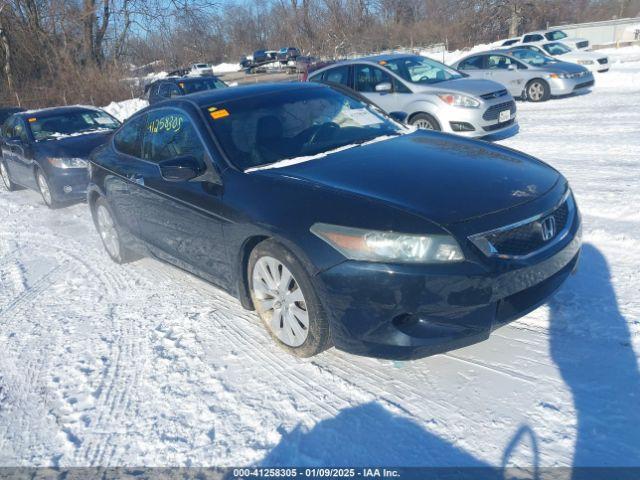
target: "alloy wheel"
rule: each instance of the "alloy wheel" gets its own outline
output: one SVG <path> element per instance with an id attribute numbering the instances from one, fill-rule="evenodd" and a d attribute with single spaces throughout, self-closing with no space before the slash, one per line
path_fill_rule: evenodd
<path id="1" fill-rule="evenodd" d="M 96 212 L 96 218 L 98 230 L 106 250 L 114 258 L 118 258 L 120 253 L 119 240 L 118 234 L 115 223 L 108 209 L 103 205 L 98 205 Z"/>
<path id="2" fill-rule="evenodd" d="M 291 272 L 283 263 L 273 257 L 263 256 L 256 261 L 252 275 L 252 285 L 257 312 L 273 334 L 286 345 L 293 348 L 301 346 L 307 340 L 309 329 L 309 315 L 306 302 L 301 288 Z"/>
<path id="3" fill-rule="evenodd" d="M 422 118 L 419 119 L 413 122 L 414 126 L 420 129 L 430 130 L 434 130 L 434 126 L 433 125 L 429 120 Z"/>
<path id="4" fill-rule="evenodd" d="M 531 84 L 529 88 L 528 93 L 529 98 L 533 101 L 539 101 L 543 98 L 544 94 L 544 89 L 543 85 L 539 82 L 535 82 Z"/>
<path id="5" fill-rule="evenodd" d="M 47 181 L 42 172 L 38 172 L 37 177 L 37 183 L 44 201 L 48 206 L 52 206 L 52 195 Z"/>

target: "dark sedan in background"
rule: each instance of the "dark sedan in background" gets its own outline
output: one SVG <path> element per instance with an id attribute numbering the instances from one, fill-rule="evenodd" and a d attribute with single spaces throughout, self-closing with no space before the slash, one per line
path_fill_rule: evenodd
<path id="1" fill-rule="evenodd" d="M 0 141 L 2 153 L 0 160 L 0 175 L 5 186 L 10 191 L 20 186 L 39 191 L 46 205 L 52 207 L 86 199 L 88 156 L 92 150 L 107 141 L 112 132 L 119 127 L 120 122 L 102 110 L 91 107 L 69 106 L 19 112 L 9 117 L 3 125 Z"/>
<path id="2" fill-rule="evenodd" d="M 158 80 L 150 84 L 145 87 L 145 94 L 150 104 L 153 104 L 167 99 L 195 93 L 206 90 L 211 90 L 229 87 L 226 83 L 217 77 L 213 76 L 205 77 L 169 77 Z"/>
<path id="3" fill-rule="evenodd" d="M 580 215 L 565 177 L 543 162 L 515 150 L 440 133 L 408 129 L 358 97 L 323 84 L 265 84 L 199 93 L 146 108 L 129 119 L 108 143 L 92 153 L 88 199 L 94 222 L 110 257 L 120 263 L 146 253 L 199 275 L 238 297 L 245 308 L 255 309 L 278 344 L 297 356 L 313 356 L 332 345 L 355 354 L 411 359 L 485 340 L 493 329 L 530 311 L 544 301 L 576 267 L 581 245 Z"/>

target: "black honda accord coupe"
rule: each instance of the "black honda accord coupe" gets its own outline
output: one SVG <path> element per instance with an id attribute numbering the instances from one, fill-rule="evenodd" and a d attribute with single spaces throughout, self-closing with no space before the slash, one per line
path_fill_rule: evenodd
<path id="1" fill-rule="evenodd" d="M 141 111 L 127 121 L 107 144 L 95 150 L 91 158 L 88 199 L 95 224 L 110 258 L 121 263 L 146 254 L 188 270 L 238 297 L 244 308 L 255 309 L 278 345 L 297 356 L 312 356 L 332 346 L 357 354 L 393 358 L 415 358 L 464 346 L 487 338 L 492 330 L 528 312 L 544 302 L 576 267 L 581 245 L 581 217 L 565 177 L 545 163 L 515 150 L 436 132 L 411 130 L 390 118 L 373 105 L 341 89 L 319 84 L 278 84 L 223 89 L 170 100 Z"/>

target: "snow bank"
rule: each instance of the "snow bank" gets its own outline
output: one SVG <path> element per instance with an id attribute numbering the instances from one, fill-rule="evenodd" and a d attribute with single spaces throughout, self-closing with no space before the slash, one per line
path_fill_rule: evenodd
<path id="1" fill-rule="evenodd" d="M 138 98 L 117 102 L 113 102 L 102 108 L 107 112 L 122 122 L 139 110 L 147 106 L 148 106 L 148 101 Z"/>
<path id="2" fill-rule="evenodd" d="M 212 67 L 214 74 L 220 74 L 234 72 L 239 71 L 241 68 L 240 64 L 222 63 Z"/>

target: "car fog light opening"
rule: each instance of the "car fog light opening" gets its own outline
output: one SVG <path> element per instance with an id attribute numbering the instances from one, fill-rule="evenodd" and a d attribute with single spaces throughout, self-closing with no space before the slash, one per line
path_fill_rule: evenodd
<path id="1" fill-rule="evenodd" d="M 456 240 L 449 235 L 443 234 L 426 235 L 406 234 L 388 231 L 378 231 L 318 223 L 311 226 L 311 232 L 323 240 L 349 259 L 367 261 L 380 262 L 417 263 L 441 263 L 458 262 L 464 260 L 464 256 Z"/>
<path id="2" fill-rule="evenodd" d="M 474 131 L 475 129 L 472 125 L 466 122 L 455 122 L 454 121 L 450 122 L 451 129 L 455 132 Z"/>

